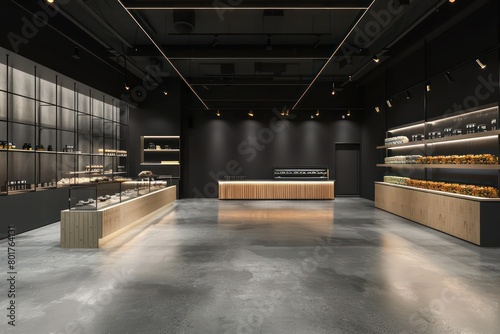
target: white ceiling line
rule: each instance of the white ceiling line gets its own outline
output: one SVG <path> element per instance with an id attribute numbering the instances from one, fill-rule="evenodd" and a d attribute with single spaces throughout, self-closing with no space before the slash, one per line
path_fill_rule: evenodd
<path id="1" fill-rule="evenodd" d="M 298 105 L 303 98 L 307 93 L 312 86 L 317 80 L 327 66 L 340 49 L 345 42 L 356 28 L 359 23 L 364 17 L 368 12 L 375 2 L 377 0 L 373 0 L 368 8 L 367 7 L 365 11 L 363 14 L 358 20 L 335 50 L 333 53 L 320 70 L 312 81 L 298 100 L 292 108 L 293 111 Z"/>
<path id="2" fill-rule="evenodd" d="M 126 7 L 126 9 L 133 10 L 232 10 L 294 10 L 365 10 L 370 7 L 247 7 L 231 6 L 226 6 L 199 7 Z"/>
<path id="3" fill-rule="evenodd" d="M 154 45 L 175 71 L 186 84 L 189 88 L 195 95 L 207 110 L 209 110 L 209 108 L 203 100 L 196 92 L 186 79 L 174 65 L 171 61 L 166 55 L 161 48 L 148 33 L 141 25 L 131 13 L 123 4 L 120 0 L 118 0 L 119 3 L 130 16 L 134 21 L 137 25 L 145 34 Z"/>

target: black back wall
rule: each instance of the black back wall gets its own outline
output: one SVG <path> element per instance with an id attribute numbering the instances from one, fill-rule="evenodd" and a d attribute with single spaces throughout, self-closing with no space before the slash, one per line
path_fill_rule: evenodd
<path id="1" fill-rule="evenodd" d="M 189 134 L 189 171 L 187 188 L 189 197 L 217 197 L 217 180 L 227 175 L 235 175 L 244 176 L 248 179 L 272 179 L 272 166 L 291 165 L 295 166 L 326 165 L 330 166 L 330 178 L 335 180 L 334 169 L 334 144 L 340 142 L 361 143 L 361 125 L 359 121 L 359 112 L 352 110 L 351 117 L 341 118 L 342 112 L 321 112 L 320 118 L 310 119 L 311 113 L 290 114 L 288 118 L 282 117 L 279 112 L 255 112 L 255 117 L 251 118 L 244 112 L 226 112 L 219 119 L 213 113 L 199 111 L 191 115 Z"/>

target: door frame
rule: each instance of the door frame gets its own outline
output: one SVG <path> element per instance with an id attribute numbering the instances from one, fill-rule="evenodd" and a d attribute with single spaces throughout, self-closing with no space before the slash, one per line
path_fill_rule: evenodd
<path id="1" fill-rule="evenodd" d="M 359 197 L 361 196 L 361 192 L 362 186 L 361 187 L 362 180 L 361 176 L 362 156 L 361 151 L 362 153 L 362 144 L 359 142 L 334 142 L 334 164 L 335 178 L 336 180 L 338 175 L 337 166 L 337 155 L 336 157 L 337 150 L 337 146 L 348 145 L 357 145 L 359 148 L 358 173 L 357 171 L 358 177 L 358 188 L 357 190 L 358 194 L 356 195 L 338 195 L 336 194 L 336 190 L 337 188 L 335 186 L 335 196 L 346 197 Z"/>

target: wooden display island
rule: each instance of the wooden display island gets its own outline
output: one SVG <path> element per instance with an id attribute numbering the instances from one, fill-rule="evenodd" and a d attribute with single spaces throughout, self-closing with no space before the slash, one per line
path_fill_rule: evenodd
<path id="1" fill-rule="evenodd" d="M 330 200 L 334 200 L 334 181 L 219 181 L 219 199 L 307 199 Z"/>
<path id="2" fill-rule="evenodd" d="M 459 238 L 481 246 L 500 247 L 500 223 L 498 218 L 500 213 L 500 199 L 481 198 L 477 197 L 416 188 L 380 182 L 375 182 L 375 207 Z"/>
<path id="3" fill-rule="evenodd" d="M 168 205 L 173 203 L 176 199 L 176 186 L 172 186 L 127 201 L 98 210 L 91 211 L 75 210 L 65 210 L 61 212 L 61 242 L 60 246 L 63 248 L 98 248 L 106 242 L 114 238 L 128 229 L 134 227 L 145 220 L 150 215 Z"/>

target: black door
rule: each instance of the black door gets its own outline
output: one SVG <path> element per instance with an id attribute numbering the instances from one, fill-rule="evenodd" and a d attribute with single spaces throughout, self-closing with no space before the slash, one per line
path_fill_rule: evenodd
<path id="1" fill-rule="evenodd" d="M 339 196 L 359 196 L 360 192 L 360 144 L 340 143 L 335 143 L 335 194 Z"/>

